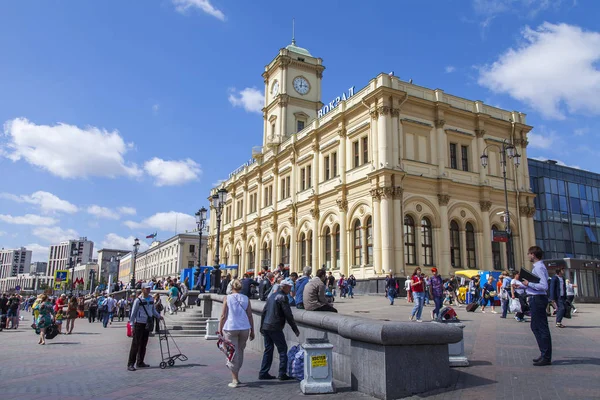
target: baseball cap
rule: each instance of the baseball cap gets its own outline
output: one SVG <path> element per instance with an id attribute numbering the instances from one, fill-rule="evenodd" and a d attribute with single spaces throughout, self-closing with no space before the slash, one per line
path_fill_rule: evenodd
<path id="1" fill-rule="evenodd" d="M 286 280 L 283 280 L 280 284 L 280 286 L 285 286 L 292 287 L 293 285 L 290 281 Z"/>
<path id="2" fill-rule="evenodd" d="M 153 287 L 153 283 L 151 282 L 150 282 L 143 284 L 142 287 L 145 288 L 152 289 Z"/>

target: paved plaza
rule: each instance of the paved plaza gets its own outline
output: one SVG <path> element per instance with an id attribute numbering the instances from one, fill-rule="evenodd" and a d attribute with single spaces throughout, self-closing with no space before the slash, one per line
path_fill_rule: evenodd
<path id="1" fill-rule="evenodd" d="M 104 330 L 99 323 L 90 324 L 85 320 L 78 320 L 73 335 L 63 335 L 48 341 L 46 346 L 37 345 L 37 338 L 24 321 L 17 331 L 0 331 L 1 354 L 0 361 L 0 399 L 17 399 L 164 399 L 170 397 L 209 399 L 303 399 L 298 382 L 257 381 L 261 354 L 247 350 L 240 378 L 244 384 L 235 390 L 227 387 L 230 376 L 221 353 L 217 350 L 215 342 L 196 337 L 179 337 L 175 340 L 189 360 L 163 370 L 157 367 L 160 361 L 158 337 L 150 338 L 146 360 L 153 368 L 131 372 L 125 370 L 130 341 L 125 334 L 125 323 L 115 323 Z M 539 355 L 528 323 L 518 323 L 510 316 L 505 321 L 496 314 L 468 313 L 458 307 L 459 316 L 465 323 L 465 349 L 472 366 L 453 370 L 453 386 L 443 391 L 418 395 L 413 399 L 600 399 L 600 307 L 596 305 L 578 305 L 578 313 L 570 320 L 565 320 L 566 329 L 551 328 L 554 348 L 553 366 L 534 368 L 530 359 Z M 357 296 L 353 299 L 336 300 L 335 305 L 342 313 L 369 318 L 407 322 L 411 305 L 399 298 L 393 307 L 383 296 Z M 367 399 L 371 397 L 349 391 L 349 387 L 342 387 L 338 394 L 326 396 L 310 396 L 309 399 Z M 424 307 L 424 321 L 432 308 Z M 425 374 L 422 379 L 436 379 Z M 407 364 L 398 366 L 402 368 L 411 368 Z M 275 359 L 272 372 L 277 370 Z"/>

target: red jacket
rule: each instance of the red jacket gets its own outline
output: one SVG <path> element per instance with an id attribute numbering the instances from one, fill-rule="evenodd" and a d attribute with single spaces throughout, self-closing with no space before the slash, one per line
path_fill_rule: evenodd
<path id="1" fill-rule="evenodd" d="M 412 278 L 413 283 L 412 290 L 414 292 L 424 292 L 424 287 L 422 278 L 416 275 L 413 275 Z"/>

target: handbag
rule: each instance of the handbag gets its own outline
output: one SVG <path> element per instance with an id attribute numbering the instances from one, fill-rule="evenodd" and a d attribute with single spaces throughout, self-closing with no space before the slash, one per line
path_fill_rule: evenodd
<path id="1" fill-rule="evenodd" d="M 518 313 L 522 312 L 520 300 L 517 298 L 511 298 L 509 305 L 509 308 L 512 313 Z"/>
<path id="2" fill-rule="evenodd" d="M 490 297 L 495 297 L 497 294 L 497 292 L 495 291 L 490 291 L 489 294 Z"/>
<path id="3" fill-rule="evenodd" d="M 146 320 L 145 330 L 149 332 L 151 332 L 154 328 L 154 317 L 149 316 L 149 315 L 146 309 L 145 304 L 149 304 L 148 303 L 142 302 L 140 300 L 140 307 L 141 305 L 143 309 L 147 316 L 147 322 Z"/>

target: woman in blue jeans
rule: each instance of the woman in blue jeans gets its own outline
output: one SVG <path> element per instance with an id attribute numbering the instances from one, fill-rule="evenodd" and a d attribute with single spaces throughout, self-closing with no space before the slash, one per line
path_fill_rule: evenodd
<path id="1" fill-rule="evenodd" d="M 438 275 L 437 268 L 431 268 L 432 275 L 430 279 L 430 284 L 431 292 L 435 307 L 431 312 L 431 319 L 433 320 L 439 318 L 439 312 L 443 305 L 444 293 L 444 284 L 442 278 Z"/>
<path id="2" fill-rule="evenodd" d="M 413 294 L 415 304 L 412 311 L 410 319 L 412 321 L 416 318 L 417 322 L 422 322 L 421 318 L 425 297 L 425 289 L 421 270 L 418 266 L 413 273 L 411 286 Z"/>

